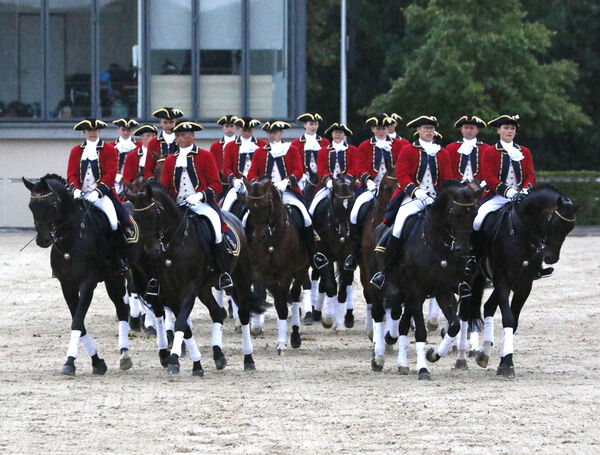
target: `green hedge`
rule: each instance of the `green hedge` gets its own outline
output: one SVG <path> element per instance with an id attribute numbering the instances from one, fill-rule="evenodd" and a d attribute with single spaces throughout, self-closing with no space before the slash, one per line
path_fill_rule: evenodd
<path id="1" fill-rule="evenodd" d="M 537 183 L 549 183 L 561 191 L 564 196 L 568 197 L 579 206 L 577 217 L 577 225 L 596 225 L 600 224 L 600 171 L 593 171 L 582 170 L 578 171 L 540 171 L 536 172 L 536 177 Z"/>

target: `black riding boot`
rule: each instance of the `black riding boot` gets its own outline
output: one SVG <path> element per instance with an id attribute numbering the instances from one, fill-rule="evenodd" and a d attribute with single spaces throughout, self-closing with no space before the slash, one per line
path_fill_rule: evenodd
<path id="1" fill-rule="evenodd" d="M 218 289 L 221 290 L 232 287 L 233 283 L 232 279 L 229 273 L 231 261 L 231 255 L 227 250 L 226 243 L 223 239 L 220 243 L 214 245 L 215 247 L 215 252 L 217 271 L 220 273 L 218 285 Z"/>
<path id="2" fill-rule="evenodd" d="M 381 269 L 371 278 L 370 283 L 380 290 L 383 289 L 385 282 L 385 276 L 396 264 L 401 248 L 400 240 L 391 234 L 386 248 L 385 253 L 376 253 L 380 255 L 384 255 L 383 261 L 378 258 L 378 267 Z M 383 267 L 381 266 L 381 262 L 383 262 Z"/>
<path id="3" fill-rule="evenodd" d="M 304 243 L 307 248 L 312 265 L 315 269 L 319 270 L 323 268 L 328 265 L 328 261 L 325 255 L 317 250 L 315 242 L 314 231 L 312 225 L 311 226 L 303 228 L 302 239 Z"/>
<path id="4" fill-rule="evenodd" d="M 554 267 L 549 267 L 545 268 L 541 265 L 540 268 L 537 274 L 536 280 L 538 279 L 550 277 L 554 271 Z"/>
<path id="5" fill-rule="evenodd" d="M 347 256 L 344 262 L 344 269 L 347 270 L 354 271 L 357 267 L 358 263 L 358 259 L 360 255 L 361 245 L 361 230 L 360 226 L 356 224 L 350 223 L 350 232 L 349 241 L 352 248 L 352 252 Z"/>

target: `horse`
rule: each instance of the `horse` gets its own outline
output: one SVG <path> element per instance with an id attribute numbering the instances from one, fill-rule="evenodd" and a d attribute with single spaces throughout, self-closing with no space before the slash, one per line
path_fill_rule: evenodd
<path id="1" fill-rule="evenodd" d="M 481 320 L 481 302 L 487 275 L 493 281 L 493 291 L 484 305 L 484 338 L 483 349 L 476 355 L 476 363 L 483 368 L 487 367 L 493 341 L 493 316 L 499 306 L 501 311 L 504 337 L 500 363 L 496 374 L 511 380 L 515 377 L 513 355 L 513 335 L 517 329 L 521 311 L 531 291 L 533 281 L 538 278 L 538 274 L 543 262 L 553 264 L 558 262 L 562 245 L 566 237 L 575 226 L 577 206 L 551 185 L 537 185 L 525 196 L 518 197 L 498 211 L 490 213 L 486 218 L 480 231 L 474 233 L 474 242 L 480 268 L 473 285 L 473 292 L 469 304 L 471 316 Z M 459 352 L 466 347 L 466 340 L 459 340 Z M 512 290 L 513 296 L 509 304 L 509 295 Z"/>
<path id="2" fill-rule="evenodd" d="M 120 353 L 120 369 L 126 370 L 134 366 L 129 351 L 129 306 L 124 302 L 125 282 L 116 265 L 119 257 L 120 240 L 116 237 L 121 232 L 113 232 L 105 215 L 86 201 L 77 201 L 67 189 L 65 179 L 55 174 L 47 174 L 36 183 L 31 182 L 23 177 L 23 183 L 31 193 L 29 207 L 33 215 L 36 232 L 36 244 L 43 248 L 52 247 L 50 257 L 53 273 L 58 279 L 72 318 L 70 342 L 67 352 L 67 360 L 62 369 L 62 374 L 74 376 L 76 372 L 75 361 L 79 353 L 79 343 L 83 344 L 92 361 L 92 372 L 96 375 L 104 375 L 108 369 L 106 363 L 99 355 L 95 344 L 84 323 L 85 317 L 92 300 L 94 290 L 99 282 L 104 281 L 107 292 L 115 307 L 119 324 L 119 333 L 118 346 Z"/>
<path id="3" fill-rule="evenodd" d="M 168 191 L 160 183 L 149 183 L 133 198 L 136 215 L 142 234 L 142 243 L 147 254 L 154 259 L 154 269 L 151 273 L 155 279 L 152 283 L 152 294 L 158 294 L 158 286 L 165 302 L 176 311 L 175 337 L 167 366 L 168 373 L 178 374 L 180 370 L 181 345 L 184 341 L 193 362 L 192 375 L 204 376 L 200 360 L 201 356 L 191 332 L 189 317 L 197 295 L 209 309 L 213 323 L 213 358 L 218 369 L 224 368 L 226 363 L 222 350 L 222 323 L 226 312 L 216 303 L 210 289 L 216 283 L 218 276 L 211 266 L 209 246 L 211 232 L 206 223 L 194 215 L 189 215 L 178 207 Z M 250 310 L 257 312 L 263 311 L 250 289 L 249 272 L 249 261 L 247 245 L 241 224 L 233 215 L 223 212 L 223 217 L 237 237 L 232 263 L 234 284 L 232 294 L 238 303 L 243 336 L 244 370 L 255 370 L 255 363 L 252 356 L 253 350 L 248 326 Z"/>
<path id="4" fill-rule="evenodd" d="M 393 314 L 402 314 L 399 326 L 398 370 L 400 374 L 408 374 L 408 366 L 406 352 L 410 319 L 414 318 L 418 376 L 419 380 L 432 379 L 425 360 L 435 361 L 447 353 L 460 329 L 457 313 L 457 303 L 455 295 L 458 284 L 464 279 L 465 259 L 472 249 L 470 242 L 473 222 L 477 208 L 477 201 L 482 191 L 475 192 L 467 186 L 455 180 L 448 180 L 442 184 L 437 197 L 431 206 L 426 206 L 425 210 L 408 219 L 403 229 L 401 240 L 402 244 L 397 265 L 388 274 L 388 283 L 384 291 L 386 301 L 391 304 Z M 423 316 L 423 303 L 426 297 L 435 297 L 449 324 L 446 335 L 439 346 L 426 354 L 425 347 L 427 333 Z M 378 320 L 382 317 L 383 309 L 373 306 L 373 313 L 375 321 L 374 334 L 374 348 L 371 366 L 374 371 L 381 371 L 384 363 L 385 344 L 383 333 L 383 323 Z"/>
<path id="5" fill-rule="evenodd" d="M 287 351 L 287 337 L 288 295 L 292 299 L 292 331 L 290 341 L 292 348 L 301 347 L 300 324 L 300 291 L 302 282 L 306 279 L 309 265 L 308 253 L 301 240 L 300 233 L 295 225 L 301 226 L 303 221 L 293 208 L 284 206 L 281 195 L 268 177 L 251 183 L 245 182 L 248 192 L 248 217 L 246 223 L 246 229 L 250 251 L 252 258 L 252 282 L 270 291 L 273 296 L 278 318 L 277 352 L 281 355 Z"/>
<path id="6" fill-rule="evenodd" d="M 351 310 L 346 310 L 346 302 L 353 280 L 353 271 L 345 270 L 343 266 L 346 257 L 351 253 L 352 247 L 348 241 L 350 234 L 350 214 L 355 198 L 355 179 L 344 175 L 340 175 L 332 180 L 333 185 L 329 195 L 318 204 L 314 211 L 313 219 L 315 228 L 321 240 L 321 249 L 330 263 L 319 273 L 328 297 L 325 315 L 322 319 L 322 325 L 327 328 L 334 326 L 336 331 L 342 332 L 354 325 L 354 317 Z M 339 281 L 336 292 L 335 286 L 336 282 L 334 264 L 337 264 L 339 273 Z"/>

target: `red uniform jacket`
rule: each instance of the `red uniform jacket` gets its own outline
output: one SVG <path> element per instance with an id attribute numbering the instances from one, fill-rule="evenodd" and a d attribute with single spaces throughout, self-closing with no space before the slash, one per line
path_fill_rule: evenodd
<path id="1" fill-rule="evenodd" d="M 342 175 L 343 174 L 356 178 L 358 173 L 357 169 L 358 149 L 352 145 L 348 145 L 348 148 L 344 151 L 338 154 L 331 144 L 319 150 L 318 159 L 318 175 L 321 185 L 325 185 L 328 179 L 330 179 L 335 167 L 337 158 Z"/>
<path id="2" fill-rule="evenodd" d="M 372 138 L 361 143 L 358 149 L 359 175 L 356 176 L 360 178 L 363 186 L 368 178 L 374 179 L 377 175 L 382 159 L 387 159 L 384 154 L 377 151 L 375 146 L 376 138 L 372 136 Z M 396 165 L 400 151 L 403 146 L 410 145 L 406 139 L 393 139 L 390 154 L 391 165 Z"/>
<path id="3" fill-rule="evenodd" d="M 117 149 L 117 145 L 120 139 L 121 138 L 117 138 L 115 141 L 111 142 L 111 145 L 117 150 L 118 158 L 118 173 L 123 173 L 123 169 L 126 157 L 129 152 L 123 154 Z M 137 140 L 133 141 L 136 147 L 136 149 L 142 145 L 141 141 Z"/>
<path id="4" fill-rule="evenodd" d="M 178 149 L 174 140 L 172 144 L 167 144 L 163 137 L 163 132 L 161 131 L 158 136 L 154 137 L 150 140 L 148 144 L 148 148 L 149 154 L 147 158 L 144 173 L 144 177 L 147 179 L 151 177 L 154 177 L 154 173 L 156 165 L 156 161 L 153 156 L 151 152 L 161 155 L 164 157 L 171 155 Z"/>
<path id="5" fill-rule="evenodd" d="M 92 166 L 92 171 L 96 180 L 97 186 L 97 190 L 104 196 L 112 192 L 114 196 L 118 199 L 113 187 L 117 171 L 117 150 L 109 143 L 105 143 L 101 138 L 97 145 L 98 160 L 92 161 L 88 165 Z M 68 163 L 67 178 L 67 184 L 73 188 L 81 189 L 87 166 L 84 169 L 84 163 L 80 160 L 87 141 L 85 141 L 81 144 L 75 147 L 71 150 Z"/>
<path id="6" fill-rule="evenodd" d="M 245 163 L 240 163 L 239 158 L 239 148 L 242 140 L 238 137 L 235 141 L 232 141 L 225 146 L 223 168 L 223 177 L 231 184 L 234 178 L 242 178 L 243 164 Z M 251 139 L 259 148 L 268 145 L 265 140 L 252 137 Z M 251 160 L 253 157 L 252 153 Z"/>
<path id="7" fill-rule="evenodd" d="M 128 153 L 124 163 L 123 172 L 123 180 L 129 182 L 133 182 L 140 175 L 145 175 L 144 168 L 146 166 L 140 166 L 139 162 L 143 154 L 141 144 L 138 148 Z M 148 162 L 148 155 L 151 153 L 147 150 L 146 163 Z"/>
<path id="8" fill-rule="evenodd" d="M 310 156 L 306 152 L 305 154 L 304 145 L 306 141 L 304 134 L 302 137 L 297 139 L 292 142 L 292 146 L 298 150 L 298 155 L 303 167 L 303 173 L 308 172 L 308 168 L 310 163 Z M 328 146 L 330 143 L 328 139 L 320 137 L 318 133 L 316 138 L 321 148 Z M 314 158 L 316 163 L 318 163 L 318 151 L 317 154 Z"/>
<path id="9" fill-rule="evenodd" d="M 429 157 L 417 140 L 413 144 L 403 147 L 398 157 L 398 162 L 396 168 L 396 176 L 398 180 L 398 188 L 393 197 L 403 191 L 410 197 L 414 199 L 414 191 L 418 189 L 426 170 L 428 161 L 434 186 L 437 191 L 445 180 L 453 178 L 453 175 L 447 151 L 442 147 L 434 157 Z"/>
<path id="10" fill-rule="evenodd" d="M 462 139 L 461 141 L 453 142 L 447 145 L 445 148 L 448 153 L 454 178 L 458 180 L 462 180 L 468 162 L 470 161 L 474 179 L 482 180 L 481 173 L 481 164 L 483 152 L 488 145 L 480 141 L 477 141 L 476 146 L 472 151 L 470 155 L 465 155 L 458 152 L 459 149 L 463 142 Z"/>
<path id="11" fill-rule="evenodd" d="M 187 171 L 196 192 L 204 192 L 204 202 L 210 203 L 215 199 L 216 195 L 220 194 L 222 190 L 218 170 L 213 156 L 209 151 L 199 148 L 194 144 L 193 149 L 187 154 Z M 165 160 L 162 173 L 161 182 L 170 192 L 174 198 L 179 193 L 180 173 L 175 166 L 179 150 L 173 154 L 168 156 Z"/>
<path id="12" fill-rule="evenodd" d="M 534 186 L 536 181 L 532 159 L 530 151 L 525 147 L 515 144 L 513 145 L 523 153 L 524 157 L 521 161 L 512 161 L 499 141 L 496 145 L 487 147 L 483 154 L 481 166 L 481 177 L 487 184 L 489 191 L 484 194 L 484 198 L 491 194 L 499 194 L 506 197 L 506 191 L 510 188 L 505 184 L 511 161 L 514 169 L 516 179 L 520 188 L 529 188 Z"/>
<path id="13" fill-rule="evenodd" d="M 269 143 L 255 151 L 251 166 L 248 175 L 248 180 L 251 181 L 257 180 L 265 176 L 271 176 L 273 166 L 278 166 L 278 169 L 283 179 L 288 178 L 291 186 L 296 192 L 301 193 L 298 184 L 298 180 L 302 178 L 303 174 L 302 164 L 300 162 L 298 150 L 294 146 L 290 146 L 288 152 L 282 157 L 275 159 L 269 152 L 271 148 Z"/>

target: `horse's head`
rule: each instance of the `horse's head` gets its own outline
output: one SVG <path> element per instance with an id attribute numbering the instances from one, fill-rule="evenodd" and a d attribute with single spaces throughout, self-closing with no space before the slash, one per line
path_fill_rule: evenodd
<path id="1" fill-rule="evenodd" d="M 161 217 L 163 210 L 162 205 L 153 198 L 154 194 L 153 188 L 151 184 L 147 184 L 136 193 L 129 193 L 127 197 L 134 207 L 134 218 L 140 230 L 140 239 L 145 251 L 152 256 L 158 256 L 161 251 L 161 247 L 160 243 L 163 235 L 163 229 L 161 225 Z"/>
<path id="2" fill-rule="evenodd" d="M 338 219 L 343 219 L 347 218 L 354 203 L 355 197 L 355 179 L 345 175 L 338 175 L 333 181 L 331 197 L 333 212 L 334 216 Z"/>
<path id="3" fill-rule="evenodd" d="M 150 152 L 152 156 L 156 163 L 156 165 L 154 171 L 154 176 L 156 180 L 160 182 L 161 181 L 162 171 L 164 164 L 165 160 L 162 154 L 154 152 L 155 151 L 150 150 Z"/>
<path id="4" fill-rule="evenodd" d="M 62 178 L 56 175 L 48 175 L 41 178 L 39 182 L 34 183 L 24 178 L 22 178 L 24 184 L 31 193 L 29 207 L 33 215 L 35 228 L 37 233 L 36 242 L 39 247 L 46 248 L 50 246 L 57 240 L 56 233 L 61 224 L 64 217 L 65 204 L 69 202 L 73 203 L 73 198 L 66 189 L 65 182 Z"/>
<path id="5" fill-rule="evenodd" d="M 387 205 L 397 188 L 398 182 L 396 176 L 396 167 L 390 163 L 386 162 L 386 171 L 380 183 L 379 187 L 378 198 L 378 202 L 381 202 L 385 206 Z"/>
<path id="6" fill-rule="evenodd" d="M 247 197 L 247 207 L 254 223 L 261 224 L 268 224 L 270 220 L 274 205 L 281 200 L 278 192 L 269 178 L 263 178 L 250 184 L 246 179 L 245 182 L 248 194 Z"/>
<path id="7" fill-rule="evenodd" d="M 472 248 L 470 243 L 473 226 L 473 221 L 477 211 L 477 204 L 479 193 L 475 192 L 469 187 L 455 180 L 447 180 L 442 186 L 438 195 L 432 207 L 433 215 L 443 227 L 452 240 L 453 250 L 459 254 L 464 255 L 469 255 Z"/>
<path id="8" fill-rule="evenodd" d="M 130 182 L 123 180 L 124 190 L 126 196 L 129 201 L 131 196 L 136 194 L 140 192 L 147 182 L 147 181 L 141 174 L 132 182 Z"/>

